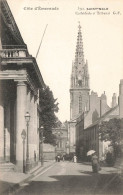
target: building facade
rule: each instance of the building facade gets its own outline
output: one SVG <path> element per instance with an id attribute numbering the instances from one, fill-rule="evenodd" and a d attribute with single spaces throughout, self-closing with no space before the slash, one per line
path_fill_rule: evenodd
<path id="1" fill-rule="evenodd" d="M 90 125 L 106 112 L 110 109 L 108 105 L 107 104 L 107 98 L 105 92 L 99 98 L 97 93 L 93 91 L 92 90 L 90 94 L 90 81 L 88 69 L 88 64 L 87 59 L 85 63 L 84 55 L 82 38 L 81 27 L 79 23 L 78 29 L 77 42 L 76 46 L 75 59 L 72 66 L 70 93 L 70 112 L 69 131 L 70 153 L 71 152 L 75 152 L 76 150 L 76 141 L 77 137 L 76 132 L 76 124 L 79 117 L 82 113 L 84 113 L 85 119 L 84 124 L 84 128 Z M 114 100 L 115 102 L 115 98 L 114 96 Z"/>
<path id="2" fill-rule="evenodd" d="M 76 126 L 77 137 L 76 142 L 77 148 L 76 146 L 76 151 L 79 159 L 82 160 L 87 160 L 87 152 L 92 149 L 96 151 L 99 157 L 99 159 L 103 161 L 105 159 L 107 151 L 110 149 L 110 143 L 109 141 L 105 142 L 106 141 L 101 141 L 99 137 L 99 127 L 101 122 L 104 121 L 109 121 L 110 119 L 117 118 L 123 118 L 123 103 L 122 105 L 123 99 L 123 95 L 122 97 L 123 91 L 123 80 L 120 80 L 119 91 L 119 102 L 117 106 L 116 99 L 116 94 L 113 94 L 112 99 L 112 108 L 108 109 L 108 111 L 103 114 L 94 121 L 92 121 L 90 125 L 87 126 L 86 120 L 86 113 L 83 113 L 78 119 Z"/>
<path id="3" fill-rule="evenodd" d="M 66 121 L 65 123 L 61 123 L 59 127 L 52 129 L 53 134 L 56 136 L 56 143 L 55 152 L 55 156 L 60 155 L 62 156 L 69 153 L 68 137 L 68 124 Z"/>
<path id="4" fill-rule="evenodd" d="M 76 141 L 76 133 L 75 129 L 76 119 L 81 113 L 87 110 L 89 110 L 89 93 L 90 89 L 89 84 L 89 79 L 88 64 L 87 59 L 85 63 L 84 55 L 82 38 L 81 27 L 79 23 L 78 29 L 77 42 L 76 46 L 75 57 L 74 61 L 72 65 L 71 81 L 70 90 L 70 112 L 69 131 L 69 136 L 70 148 L 70 152 L 75 152 L 76 145 L 75 147 Z"/>
<path id="5" fill-rule="evenodd" d="M 98 125 L 94 125 L 96 121 L 102 120 L 105 115 L 106 115 L 107 120 L 110 115 L 113 117 L 112 112 L 114 113 L 116 110 L 115 116 L 119 116 L 119 112 L 122 113 L 122 111 L 121 107 L 123 107 L 122 103 L 122 82 L 121 80 L 120 87 L 119 102 L 120 108 L 117 104 L 117 100 L 115 92 L 112 97 L 112 107 L 110 108 L 107 103 L 107 97 L 105 92 L 99 97 L 97 93 L 92 90 L 90 93 L 90 85 L 89 87 L 90 80 L 88 70 L 88 66 L 87 59 L 85 63 L 84 56 L 83 45 L 82 38 L 81 27 L 79 23 L 78 29 L 77 42 L 76 46 L 75 59 L 72 66 L 70 93 L 70 120 L 68 124 L 69 146 L 69 150 L 70 154 L 72 152 L 77 154 L 78 158 L 82 158 L 83 154 L 85 157 L 85 154 L 88 150 L 92 148 L 96 150 L 101 156 L 105 149 L 101 149 L 105 144 L 103 142 L 103 146 L 101 144 L 97 138 L 98 136 Z M 93 131 L 89 131 L 91 130 L 93 125 L 94 127 Z"/>
<path id="6" fill-rule="evenodd" d="M 71 80 L 70 95 L 70 120 L 77 118 L 78 115 L 87 110 L 89 110 L 89 93 L 90 89 L 89 84 L 89 79 L 88 66 L 87 59 L 85 63 L 82 38 L 81 27 L 79 24 L 78 29 L 77 42 L 76 46 L 75 59 L 72 66 Z"/>
<path id="7" fill-rule="evenodd" d="M 39 115 L 40 111 L 39 102 L 39 92 L 40 88 L 45 88 L 45 84 L 37 64 L 35 58 L 30 55 L 17 26 L 6 0 L 0 0 L 0 17 L 1 23 L 0 30 L 1 28 L 0 47 L 0 117 L 0 161 L 4 163 L 6 162 L 10 162 L 14 164 L 16 168 L 16 170 L 22 172 L 23 170 L 23 158 L 28 159 L 29 169 L 36 165 L 39 159 L 39 130 L 38 132 L 39 124 Z M 23 146 L 22 133 L 23 129 L 26 133 L 25 144 L 25 154 L 23 154 Z M 25 116 L 30 115 L 30 121 L 26 122 Z"/>

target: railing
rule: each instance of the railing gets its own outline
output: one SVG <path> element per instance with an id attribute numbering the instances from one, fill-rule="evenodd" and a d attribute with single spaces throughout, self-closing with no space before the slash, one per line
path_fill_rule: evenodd
<path id="1" fill-rule="evenodd" d="M 0 57 L 5 58 L 18 58 L 23 57 L 21 58 L 29 56 L 28 51 L 25 49 L 2 49 L 4 50 L 0 50 Z"/>

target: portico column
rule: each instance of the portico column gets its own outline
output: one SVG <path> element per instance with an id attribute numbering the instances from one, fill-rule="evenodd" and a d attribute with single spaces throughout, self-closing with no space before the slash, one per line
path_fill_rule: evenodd
<path id="1" fill-rule="evenodd" d="M 23 129 L 27 130 L 26 129 L 25 115 L 26 111 L 27 95 L 27 86 L 23 81 L 19 81 L 17 84 L 17 120 L 16 137 L 16 163 L 17 171 L 18 171 L 22 172 L 23 170 L 23 152 L 22 141 L 21 134 Z"/>
<path id="2" fill-rule="evenodd" d="M 3 161 L 4 159 L 4 104 L 3 97 L 0 89 L 0 161 Z"/>
<path id="3" fill-rule="evenodd" d="M 39 137 L 37 129 L 38 129 L 37 124 L 37 97 L 35 94 L 34 99 L 34 127 L 35 141 L 35 148 L 36 156 L 36 161 L 35 158 L 34 159 L 36 162 L 38 158 L 38 144 L 36 143 L 39 143 Z"/>
<path id="4" fill-rule="evenodd" d="M 30 110 L 30 115 L 31 117 L 29 131 L 30 129 L 29 134 L 29 142 L 30 152 L 29 150 L 30 158 L 30 162 L 32 162 L 34 158 L 34 149 L 35 151 L 34 145 L 35 139 L 34 124 L 34 95 L 32 91 L 31 90 L 31 95 Z"/>

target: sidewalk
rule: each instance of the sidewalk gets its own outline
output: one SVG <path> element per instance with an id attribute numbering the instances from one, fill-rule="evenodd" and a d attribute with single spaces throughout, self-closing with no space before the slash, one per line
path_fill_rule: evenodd
<path id="1" fill-rule="evenodd" d="M 53 165 L 56 162 L 53 160 L 48 160 L 50 161 L 46 160 L 48 161 L 44 161 L 44 165 L 42 168 L 41 163 L 42 162 L 39 162 L 37 167 L 33 169 L 27 174 L 15 172 L 1 172 L 0 175 L 0 195 L 4 194 L 8 194 L 10 193 L 6 193 L 14 190 L 24 183 L 28 181 L 36 175 L 44 170 L 49 167 Z"/>
<path id="2" fill-rule="evenodd" d="M 123 156 L 122 158 L 118 158 L 115 163 L 114 167 L 117 168 L 118 172 L 118 174 L 122 180 L 123 182 Z"/>
<path id="3" fill-rule="evenodd" d="M 107 174 L 107 173 L 111 174 L 109 173 L 116 173 L 118 177 L 119 177 L 122 182 L 123 182 L 123 161 L 119 160 L 121 161 L 118 160 L 115 164 L 114 166 L 107 166 L 105 163 L 103 164 L 100 163 L 101 170 L 99 172 L 103 173 L 103 172 Z M 79 162 L 79 163 L 84 165 L 93 166 L 91 164 L 93 163 L 90 162 Z"/>

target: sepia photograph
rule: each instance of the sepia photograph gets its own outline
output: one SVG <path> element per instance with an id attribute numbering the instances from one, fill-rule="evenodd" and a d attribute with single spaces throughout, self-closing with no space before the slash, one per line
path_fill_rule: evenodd
<path id="1" fill-rule="evenodd" d="M 123 4 L 122 0 L 28 0 L 0 0 L 0 195 L 110 195 L 121 195 L 123 192 Z"/>

